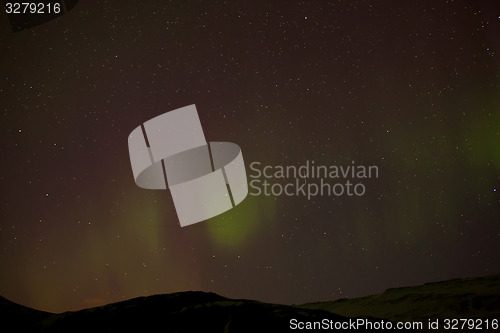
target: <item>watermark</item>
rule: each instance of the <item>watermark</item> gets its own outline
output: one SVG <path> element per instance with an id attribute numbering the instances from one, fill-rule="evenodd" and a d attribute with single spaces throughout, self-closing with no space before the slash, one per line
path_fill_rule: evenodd
<path id="1" fill-rule="evenodd" d="M 289 322 L 289 328 L 292 330 L 357 330 L 369 331 L 382 330 L 384 331 L 389 330 L 422 330 L 424 326 L 422 322 L 417 321 L 413 322 L 398 322 L 394 323 L 390 321 L 382 320 L 371 320 L 364 318 L 359 318 L 355 319 L 351 318 L 345 321 L 336 321 L 326 318 L 319 321 L 300 321 L 296 319 L 291 319 Z"/>
<path id="2" fill-rule="evenodd" d="M 302 196 L 309 200 L 317 196 L 339 196 L 360 197 L 367 193 L 366 180 L 379 177 L 378 165 L 357 165 L 354 161 L 346 165 L 326 165 L 318 164 L 313 160 L 306 160 L 302 165 L 265 165 L 257 161 L 250 163 L 250 175 L 248 180 L 240 146 L 233 143 L 225 142 L 207 142 L 201 124 L 195 105 L 190 105 L 160 115 L 143 123 L 132 131 L 128 138 L 129 153 L 134 179 L 138 186 L 145 189 L 170 189 L 180 225 L 185 226 L 197 223 L 211 218 L 231 209 L 243 201 L 248 194 L 255 196 Z"/>
<path id="3" fill-rule="evenodd" d="M 349 330 L 376 331 L 381 330 L 385 331 L 390 330 L 396 331 L 401 330 L 412 330 L 420 331 L 424 329 L 431 331 L 454 330 L 461 331 L 476 330 L 497 331 L 500 327 L 498 318 L 472 318 L 432 319 L 430 318 L 426 321 L 403 321 L 393 322 L 386 320 L 371 320 L 364 318 L 351 318 L 341 321 L 325 318 L 321 320 L 313 321 L 301 321 L 295 318 L 289 319 L 289 330 Z"/>
<path id="4" fill-rule="evenodd" d="M 248 187 L 246 173 L 242 154 L 239 146 L 233 143 L 225 142 L 207 142 L 200 121 L 195 105 L 190 105 L 160 115 L 143 123 L 132 131 L 128 138 L 128 143 L 130 158 L 134 180 L 139 187 L 146 189 L 170 189 L 179 221 L 182 227 L 206 220 L 229 210 L 243 201 L 248 193 Z"/>
<path id="5" fill-rule="evenodd" d="M 314 197 L 319 196 L 333 196 L 337 197 L 344 196 L 363 196 L 367 191 L 366 180 L 380 177 L 379 174 L 378 166 L 372 165 L 367 166 L 363 165 L 356 165 L 353 160 L 350 165 L 321 165 L 317 164 L 312 160 L 306 160 L 304 164 L 300 165 L 263 165 L 261 162 L 255 161 L 250 164 L 250 168 L 249 195 L 256 196 L 262 195 L 267 196 L 303 196 L 310 200 Z"/>

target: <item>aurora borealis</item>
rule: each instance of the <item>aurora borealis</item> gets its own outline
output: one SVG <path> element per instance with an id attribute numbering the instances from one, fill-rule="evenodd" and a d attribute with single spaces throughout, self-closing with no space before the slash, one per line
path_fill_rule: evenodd
<path id="1" fill-rule="evenodd" d="M 1 194 L 0 207 L 0 295 L 15 302 L 42 310 L 56 312 L 91 307 L 138 296 L 189 290 L 212 291 L 229 298 L 244 298 L 276 303 L 294 304 L 368 295 L 390 288 L 460 277 L 480 276 L 500 273 L 500 3 L 496 1 L 402 1 L 268 2 L 173 3 L 129 1 L 82 1 L 64 16 L 31 29 L 12 33 L 5 13 L 0 21 Z M 377 165 L 379 177 L 367 180 L 364 196 L 313 196 L 249 196 L 234 209 L 207 221 L 181 229 L 169 191 L 142 190 L 134 184 L 127 147 L 127 136 L 137 125 L 162 113 L 195 103 L 207 138 L 239 144 L 248 170 L 252 161 L 267 165 L 301 165 L 310 160 L 319 165 Z"/>

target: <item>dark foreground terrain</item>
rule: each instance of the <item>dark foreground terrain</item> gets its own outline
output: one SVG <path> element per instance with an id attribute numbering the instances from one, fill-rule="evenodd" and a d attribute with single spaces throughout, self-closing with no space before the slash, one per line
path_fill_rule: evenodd
<path id="1" fill-rule="evenodd" d="M 290 320 L 296 319 L 296 323 L 319 322 L 342 325 L 352 328 L 340 331 L 367 332 L 375 331 L 365 324 L 358 327 L 348 326 L 350 322 L 360 322 L 362 318 L 369 318 L 372 325 L 387 325 L 389 319 L 394 322 L 401 321 L 420 321 L 427 325 L 428 319 L 463 318 L 489 319 L 490 328 L 485 330 L 484 322 L 481 332 L 500 331 L 491 327 L 493 319 L 500 320 L 500 275 L 481 278 L 462 279 L 426 284 L 421 286 L 391 289 L 381 294 L 356 299 L 308 304 L 300 306 L 289 306 L 263 303 L 254 301 L 228 299 L 212 293 L 196 292 L 188 292 L 135 298 L 130 300 L 78 311 L 55 314 L 36 310 L 19 305 L 4 298 L 0 298 L 0 318 L 2 322 L 2 332 L 207 332 L 272 332 L 303 331 L 298 329 L 290 330 Z M 440 322 L 440 329 L 432 332 L 443 331 L 444 323 Z"/>
<path id="2" fill-rule="evenodd" d="M 425 285 L 390 289 L 380 294 L 353 299 L 342 299 L 337 301 L 313 303 L 301 305 L 301 307 L 309 309 L 320 309 L 348 317 L 366 316 L 394 321 L 421 322 L 427 325 L 429 319 L 434 320 L 439 319 L 439 330 L 432 330 L 424 329 L 424 331 L 444 331 L 445 319 L 475 319 L 473 326 L 471 320 L 462 328 L 464 321 L 460 321 L 456 327 L 448 332 L 500 332 L 500 275 L 494 275 L 485 277 L 459 279 L 423 284 Z M 495 324 L 491 325 L 494 319 L 499 323 L 497 329 Z M 470 323 L 475 329 L 467 329 Z M 488 319 L 488 327 L 485 326 Z"/>

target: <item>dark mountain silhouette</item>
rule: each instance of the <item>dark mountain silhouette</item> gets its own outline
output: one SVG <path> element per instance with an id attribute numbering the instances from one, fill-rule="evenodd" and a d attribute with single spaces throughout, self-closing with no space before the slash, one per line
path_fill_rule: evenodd
<path id="1" fill-rule="evenodd" d="M 500 322 L 500 275 L 495 275 L 486 277 L 455 279 L 446 281 L 429 283 L 419 286 L 388 289 L 381 294 L 353 299 L 343 299 L 331 302 L 321 302 L 302 305 L 303 308 L 325 310 L 348 317 L 367 316 L 396 321 L 419 321 L 427 323 L 429 319 L 450 319 L 454 318 L 465 319 L 495 319 Z M 483 324 L 483 331 L 500 332 L 500 323 L 498 329 L 485 329 Z"/>
<path id="2" fill-rule="evenodd" d="M 8 327 L 15 327 L 13 331 L 28 332 L 37 331 L 38 322 L 39 323 L 54 315 L 51 313 L 37 310 L 14 303 L 0 296 L 0 312 L 1 326 L 5 328 L 3 330 Z"/>
<path id="3" fill-rule="evenodd" d="M 3 298 L 0 303 L 0 310 L 3 318 L 2 323 L 4 327 L 14 327 L 16 332 L 285 332 L 289 331 L 290 319 L 294 318 L 300 321 L 320 321 L 326 319 L 336 322 L 348 322 L 349 319 L 326 311 L 305 309 L 290 306 L 262 303 L 257 301 L 228 299 L 213 293 L 197 292 L 183 292 L 173 294 L 142 297 L 94 308 L 58 314 L 43 312 L 24 307 L 9 301 Z M 366 332 L 366 330 L 358 330 L 355 332 Z"/>
<path id="4" fill-rule="evenodd" d="M 374 324 L 386 323 L 390 320 L 394 321 L 422 321 L 426 325 L 429 318 L 477 318 L 500 319 L 500 275 L 483 278 L 460 279 L 428 284 L 422 286 L 392 289 L 381 294 L 356 299 L 291 306 L 271 304 L 248 300 L 237 300 L 225 298 L 216 294 L 201 292 L 185 292 L 136 298 L 95 308 L 57 314 L 40 311 L 19 305 L 4 298 L 0 298 L 0 317 L 4 328 L 12 327 L 14 332 L 285 332 L 298 330 L 290 330 L 290 320 L 295 319 L 299 322 L 327 322 L 348 324 L 367 317 Z M 357 332 L 371 332 L 364 326 L 352 331 Z"/>

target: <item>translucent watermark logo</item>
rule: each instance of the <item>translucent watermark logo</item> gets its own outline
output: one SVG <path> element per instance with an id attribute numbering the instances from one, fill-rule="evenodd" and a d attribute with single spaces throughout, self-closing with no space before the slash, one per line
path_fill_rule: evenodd
<path id="1" fill-rule="evenodd" d="M 244 200 L 248 192 L 247 178 L 242 154 L 239 146 L 233 143 L 225 142 L 211 142 L 207 143 L 195 105 L 190 105 L 160 115 L 143 123 L 132 131 L 128 138 L 128 142 L 131 165 L 135 181 L 138 186 L 145 189 L 170 189 L 180 225 L 185 226 L 200 222 L 216 216 L 233 208 Z"/>
<path id="2" fill-rule="evenodd" d="M 318 165 L 313 161 L 306 160 L 304 164 L 300 165 L 264 165 L 260 162 L 255 161 L 250 164 L 250 170 L 249 195 L 256 196 L 262 195 L 267 196 L 304 196 L 309 200 L 314 197 L 319 196 L 333 196 L 337 197 L 344 196 L 363 196 L 367 192 L 365 181 L 374 178 L 378 178 L 379 174 L 378 167 L 374 165 L 367 166 L 363 165 L 356 165 L 354 161 L 349 165 Z"/>

